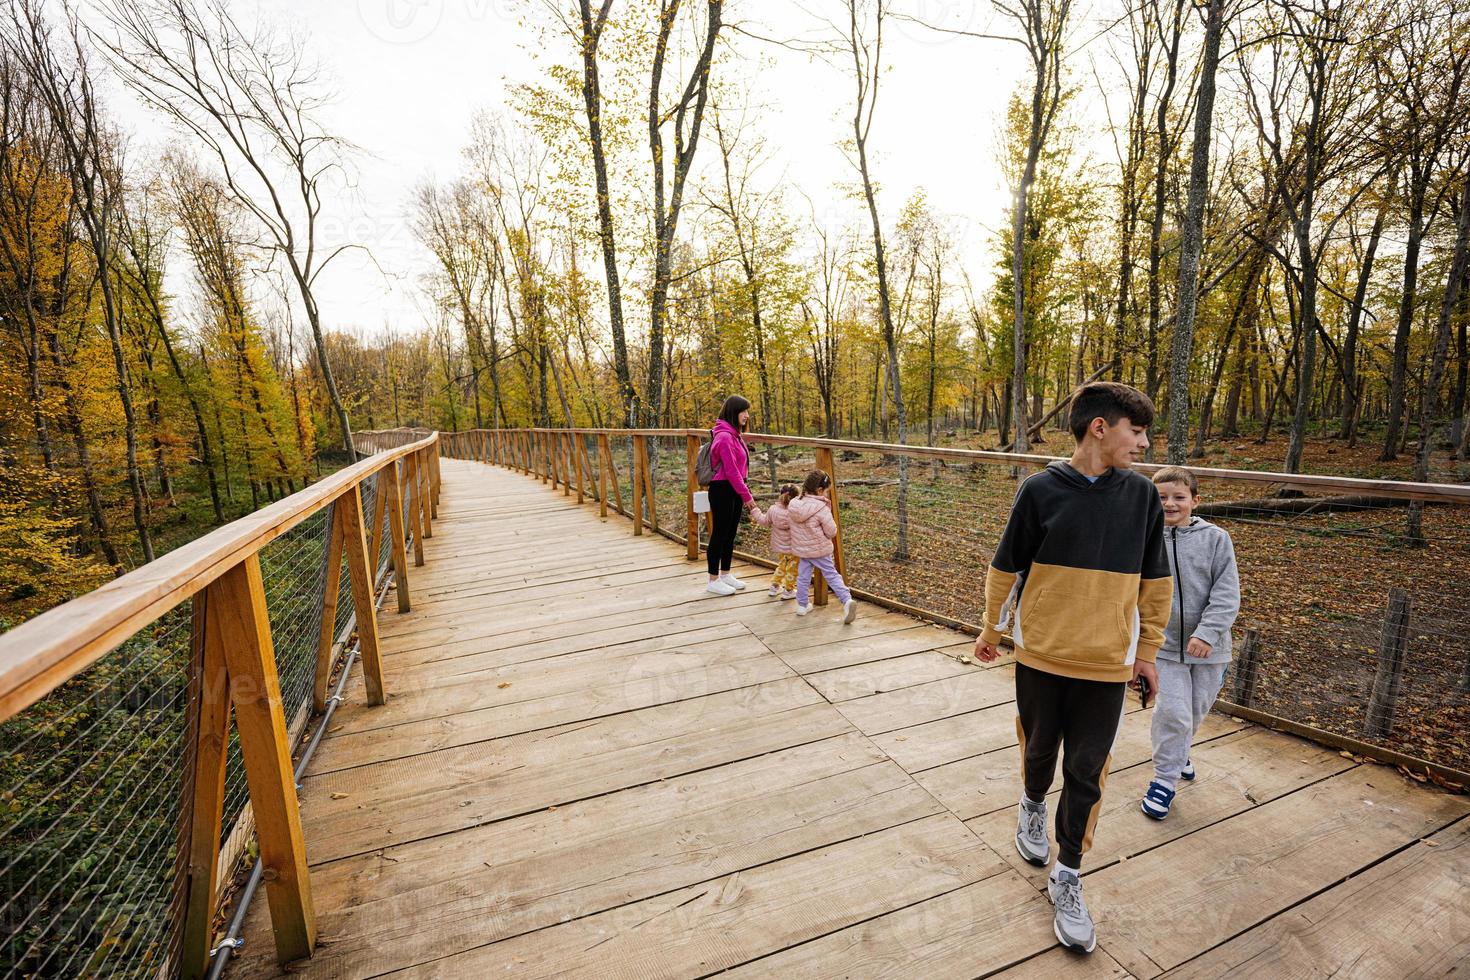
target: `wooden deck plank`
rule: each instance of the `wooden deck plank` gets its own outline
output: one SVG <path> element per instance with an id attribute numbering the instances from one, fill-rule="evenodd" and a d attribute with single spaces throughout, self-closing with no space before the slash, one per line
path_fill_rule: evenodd
<path id="1" fill-rule="evenodd" d="M 763 640 L 795 669 L 806 675 L 844 667 L 884 661 L 902 655 L 934 649 L 952 641 L 953 634 L 941 627 L 911 625 L 905 628 L 866 635 L 852 633 L 853 628 L 864 622 L 860 619 L 849 627 L 838 623 L 820 631 L 821 639 L 818 644 L 797 649 L 780 649 L 785 634 L 762 636 Z M 830 608 L 835 615 L 841 608 L 834 603 Z"/>
<path id="2" fill-rule="evenodd" d="M 1013 737 L 1009 747 L 921 772 L 915 778 L 955 813 L 966 820 L 1016 805 L 1021 793 L 1018 751 L 1014 740 L 1014 715 L 1012 715 Z M 1115 772 L 1137 765 L 1151 758 L 1149 727 L 1153 708 L 1127 714 L 1114 748 L 1109 772 Z M 1207 717 L 1195 739 L 1196 744 L 1240 730 L 1246 724 L 1235 719 L 1213 713 Z M 1061 777 L 1059 760 L 1056 786 Z"/>
<path id="3" fill-rule="evenodd" d="M 831 702 L 845 701 L 900 689 L 964 674 L 975 669 L 931 650 L 917 653 L 905 654 L 879 661 L 810 673 L 794 665 L 789 657 L 783 659 L 800 672 Z"/>
<path id="4" fill-rule="evenodd" d="M 635 682 L 662 675 L 756 659 L 768 660 L 774 670 L 781 662 L 749 633 L 680 645 L 668 649 L 607 655 L 600 659 L 581 656 L 447 675 L 436 671 L 403 675 L 395 688 L 396 696 L 377 708 L 354 703 L 340 714 L 341 730 L 350 733 L 562 695 L 623 682 Z"/>
<path id="5" fill-rule="evenodd" d="M 415 840 L 468 828 L 538 808 L 594 795 L 848 733 L 851 729 L 826 706 L 818 703 L 762 718 L 757 726 L 747 716 L 711 726 L 703 714 L 690 716 L 698 730 L 680 737 L 527 769 L 522 763 L 507 768 L 507 761 L 474 745 L 404 761 L 399 765 L 357 767 L 325 778 L 330 789 L 314 810 L 311 861 L 319 863 L 367 851 L 383 843 Z"/>
<path id="6" fill-rule="evenodd" d="M 1120 860 L 1125 860 L 1353 767 L 1354 763 L 1331 750 L 1253 727 L 1200 744 L 1192 752 L 1198 775 L 1194 782 L 1181 782 L 1172 812 L 1162 823 L 1142 814 L 1139 803 L 1154 774 L 1151 759 L 1109 774 L 1092 850 L 1087 853 L 1084 873 L 1091 873 Z M 966 823 L 1019 871 L 1029 867 L 1015 850 L 1016 817 L 1014 804 Z M 1060 795 L 1060 786 L 1048 798 L 1053 815 Z M 1049 839 L 1055 850 L 1054 826 L 1048 826 Z"/>
<path id="7" fill-rule="evenodd" d="M 940 808 L 898 769 L 853 735 L 659 784 L 648 792 L 624 792 L 393 850 L 340 864 L 351 866 L 323 875 L 319 890 L 348 899 L 339 919 L 359 941 L 335 945 L 311 970 L 333 969 L 329 959 L 349 958 L 350 972 L 390 970 L 517 937 L 663 893 L 934 815 Z"/>
<path id="8" fill-rule="evenodd" d="M 1360 766 L 1086 877 L 1088 902 L 1110 954 L 1138 977 L 1151 977 L 1180 964 L 1376 862 L 1400 848 L 1438 830 L 1470 811 L 1470 799 L 1427 791 L 1385 767 Z M 1189 922 L 1189 929 L 1161 928 L 1160 923 Z"/>
<path id="9" fill-rule="evenodd" d="M 415 721 L 404 724 L 333 734 L 343 759 L 352 759 L 351 765 L 414 754 L 606 716 L 661 704 L 691 702 L 706 695 L 752 687 L 794 675 L 774 657 L 764 656 L 737 662 L 649 677 L 633 682 L 626 679 L 563 695 Z"/>
<path id="10" fill-rule="evenodd" d="M 891 910 L 1003 873 L 1004 865 L 949 816 L 934 816 L 529 934 L 409 969 L 402 976 L 422 977 L 594 975 L 602 977 L 691 976 L 712 973 Z"/>
<path id="11" fill-rule="evenodd" d="M 1034 886 L 1015 873 L 995 876 L 786 949 L 727 971 L 722 977 L 821 980 L 842 980 L 853 977 L 878 978 L 970 978 L 986 975 L 1054 945 L 1051 905 Z"/>
<path id="12" fill-rule="evenodd" d="M 964 674 L 841 703 L 838 708 L 859 730 L 871 735 L 897 730 L 990 706 L 1015 701 L 1015 682 L 1009 672 L 972 670 Z"/>
<path id="13" fill-rule="evenodd" d="M 1466 891 L 1470 876 L 1470 818 L 1409 846 L 1378 865 L 1281 914 L 1165 975 L 1180 980 L 1201 978 L 1322 975 L 1325 964 L 1349 964 L 1352 975 L 1372 977 L 1405 976 L 1454 976 L 1470 966 L 1470 905 Z"/>

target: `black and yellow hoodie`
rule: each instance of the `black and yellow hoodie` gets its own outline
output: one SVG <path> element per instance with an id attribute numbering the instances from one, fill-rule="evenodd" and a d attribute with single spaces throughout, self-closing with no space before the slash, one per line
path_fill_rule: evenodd
<path id="1" fill-rule="evenodd" d="M 1129 681 L 1135 659 L 1153 663 L 1171 613 L 1172 584 L 1164 543 L 1164 517 L 1157 490 L 1147 478 L 1131 470 L 1111 468 L 1093 482 L 1066 462 L 1056 461 L 1022 483 L 986 578 L 983 640 L 995 644 L 1005 630 L 1013 636 L 1018 661 L 1039 670 L 1080 679 L 1112 682 Z"/>

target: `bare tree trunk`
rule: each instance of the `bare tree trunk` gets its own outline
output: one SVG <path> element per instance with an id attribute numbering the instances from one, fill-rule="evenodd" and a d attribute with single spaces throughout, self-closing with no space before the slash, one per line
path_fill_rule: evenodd
<path id="1" fill-rule="evenodd" d="M 1222 33 L 1224 0 L 1208 0 L 1205 47 L 1201 64 L 1188 197 L 1182 235 L 1178 303 L 1171 364 L 1168 448 L 1168 462 L 1181 466 L 1186 459 L 1189 416 L 1189 371 L 1192 359 L 1200 255 L 1202 248 L 1203 219 L 1207 186 L 1216 74 Z M 1228 353 L 1229 338 L 1227 334 L 1223 352 Z M 1213 388 L 1207 398 L 1212 398 Z"/>
<path id="2" fill-rule="evenodd" d="M 672 276 L 671 249 L 678 224 L 686 181 L 695 156 L 711 78 L 713 50 L 720 29 L 723 0 L 707 0 L 707 20 L 703 45 L 672 116 L 675 141 L 673 181 L 666 198 L 664 152 L 661 130 L 664 116 L 660 98 L 662 74 L 670 36 L 678 16 L 681 0 L 660 0 L 660 23 L 651 74 L 648 113 L 648 128 L 653 167 L 655 251 L 654 276 L 651 293 L 648 375 L 649 417 L 656 423 L 660 414 L 668 292 Z M 683 123 L 687 113 L 690 117 L 687 138 Z"/>
<path id="3" fill-rule="evenodd" d="M 1434 445 L 1434 409 L 1444 376 L 1451 333 L 1451 318 L 1459 303 L 1459 290 L 1466 273 L 1467 251 L 1470 247 L 1470 175 L 1464 179 L 1459 208 L 1454 249 L 1438 317 L 1429 373 L 1421 393 L 1420 408 L 1420 433 L 1413 478 L 1417 483 L 1427 480 L 1431 453 Z M 1407 535 L 1411 543 L 1424 544 L 1422 521 L 1423 504 L 1416 501 L 1410 506 Z"/>

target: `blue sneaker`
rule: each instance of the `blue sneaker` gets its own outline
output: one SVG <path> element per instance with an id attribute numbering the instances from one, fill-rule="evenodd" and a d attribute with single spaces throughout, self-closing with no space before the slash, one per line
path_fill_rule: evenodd
<path id="1" fill-rule="evenodd" d="M 1141 810 L 1147 816 L 1156 820 L 1163 820 L 1169 813 L 1171 805 L 1176 793 L 1159 782 L 1152 781 L 1141 803 Z"/>
<path id="2" fill-rule="evenodd" d="M 1196 777 L 1196 773 L 1191 760 L 1187 760 L 1180 774 L 1180 778 L 1190 781 L 1193 781 Z"/>

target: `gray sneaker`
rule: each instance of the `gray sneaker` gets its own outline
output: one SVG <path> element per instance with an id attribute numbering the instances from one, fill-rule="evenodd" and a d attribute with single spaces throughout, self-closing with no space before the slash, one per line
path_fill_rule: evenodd
<path id="1" fill-rule="evenodd" d="M 1049 855 L 1049 842 L 1046 828 L 1047 822 L 1047 807 L 1045 802 L 1033 803 L 1023 795 L 1018 811 L 1018 827 L 1015 839 L 1017 849 L 1023 859 L 1035 866 L 1046 866 Z"/>
<path id="2" fill-rule="evenodd" d="M 1055 907 L 1054 931 L 1059 941 L 1065 946 L 1088 953 L 1092 952 L 1096 946 L 1095 928 L 1082 896 L 1082 886 L 1078 876 L 1069 871 L 1062 871 L 1056 876 L 1048 880 L 1048 895 Z"/>

